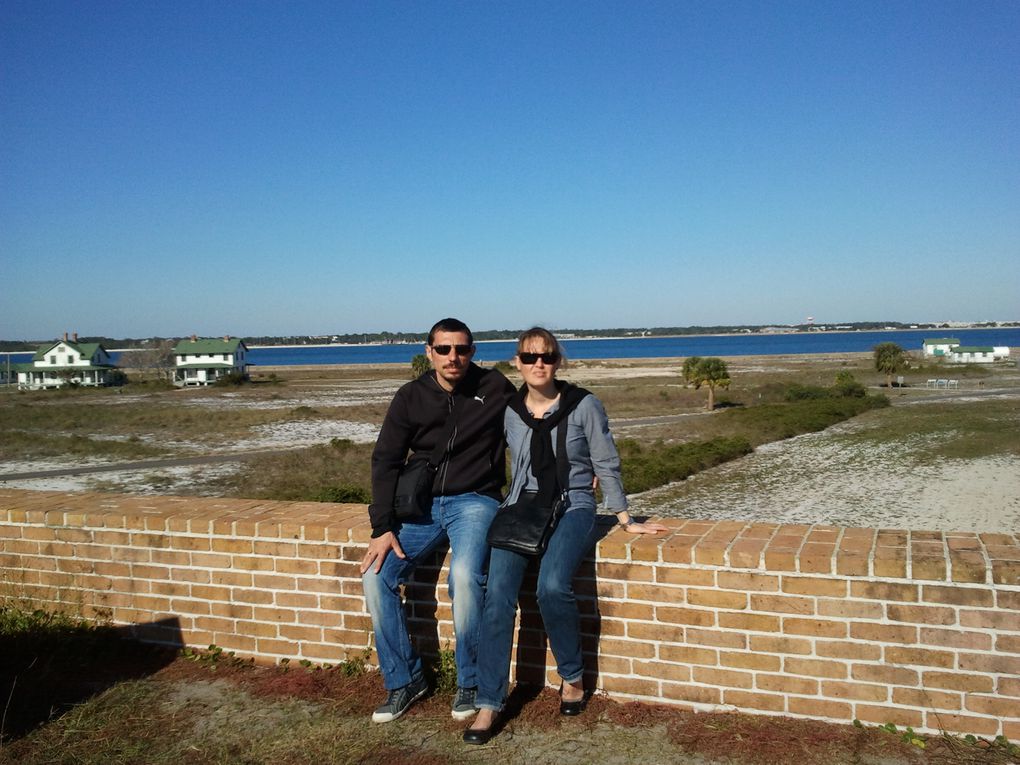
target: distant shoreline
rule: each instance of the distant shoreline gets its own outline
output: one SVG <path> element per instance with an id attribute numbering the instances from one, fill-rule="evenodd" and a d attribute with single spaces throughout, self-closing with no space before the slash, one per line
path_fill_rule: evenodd
<path id="1" fill-rule="evenodd" d="M 729 332 L 670 334 L 628 335 L 622 336 L 584 335 L 569 334 L 556 336 L 563 342 L 579 341 L 632 340 L 701 337 L 783 336 L 802 335 L 826 335 L 857 334 L 871 332 L 915 332 L 926 331 L 926 328 L 904 327 L 893 328 L 834 330 L 801 330 Z M 272 349 L 281 348 L 380 347 L 425 345 L 421 340 L 415 342 L 333 343 L 281 344 L 264 345 L 260 344 L 246 345 L 250 349 Z M 962 327 L 941 330 L 932 328 L 933 338 L 938 331 L 945 335 L 955 332 L 1009 329 L 1014 327 L 1000 325 L 995 327 L 974 326 Z M 474 344 L 515 343 L 515 338 L 476 340 Z M 121 351 L 134 349 L 113 349 Z"/>

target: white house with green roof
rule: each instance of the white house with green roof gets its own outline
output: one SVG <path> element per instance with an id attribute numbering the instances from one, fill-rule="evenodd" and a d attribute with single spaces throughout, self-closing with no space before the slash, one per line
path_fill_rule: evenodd
<path id="1" fill-rule="evenodd" d="M 949 355 L 949 360 L 954 363 L 991 363 L 1008 359 L 1010 352 L 1008 347 L 976 346 L 963 346 L 959 345 L 952 348 Z"/>
<path id="2" fill-rule="evenodd" d="M 960 346 L 960 339 L 949 337 L 947 338 L 927 338 L 923 340 L 922 350 L 923 356 L 930 357 L 945 357 L 949 355 L 953 346 Z"/>
<path id="3" fill-rule="evenodd" d="M 199 338 L 194 335 L 177 343 L 173 350 L 176 365 L 173 382 L 178 387 L 209 385 L 224 377 L 233 373 L 244 375 L 249 371 L 246 356 L 248 349 L 240 339 L 227 336 L 220 338 Z"/>
<path id="4" fill-rule="evenodd" d="M 76 332 L 70 340 L 65 332 L 62 340 L 40 346 L 31 360 L 17 365 L 18 388 L 24 390 L 54 389 L 69 385 L 96 387 L 107 385 L 110 373 L 116 369 L 109 354 L 101 344 L 78 342 Z"/>

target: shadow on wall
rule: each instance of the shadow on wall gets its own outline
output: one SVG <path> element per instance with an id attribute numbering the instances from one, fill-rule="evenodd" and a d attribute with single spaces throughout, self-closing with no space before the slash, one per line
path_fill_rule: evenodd
<path id="1" fill-rule="evenodd" d="M 101 693 L 119 682 L 149 676 L 174 661 L 183 642 L 177 618 L 141 625 L 80 629 L 46 626 L 0 636 L 0 703 L 5 704 L 0 741 L 5 742 L 23 736 L 38 726 L 62 715 L 75 705 Z M 138 642 L 138 638 L 160 640 L 171 645 L 153 645 Z"/>
<path id="2" fill-rule="evenodd" d="M 526 699 L 535 697 L 548 683 L 547 672 L 554 672 L 555 663 L 548 655 L 548 641 L 539 610 L 536 596 L 538 563 L 537 559 L 529 564 L 520 595 L 520 618 L 517 636 L 515 679 L 519 686 L 514 692 L 514 698 Z M 452 614 L 438 615 L 437 588 L 448 546 L 442 546 L 431 559 L 417 568 L 404 590 L 409 632 L 420 655 L 434 665 L 442 650 L 452 647 L 440 641 L 438 619 L 452 621 Z M 581 617 L 581 631 L 585 670 L 585 686 L 590 689 L 597 687 L 599 672 L 599 643 L 601 635 L 601 618 L 598 606 L 598 588 L 594 555 L 594 546 L 614 528 L 615 523 L 600 521 L 593 530 L 589 553 L 575 574 L 574 585 Z"/>

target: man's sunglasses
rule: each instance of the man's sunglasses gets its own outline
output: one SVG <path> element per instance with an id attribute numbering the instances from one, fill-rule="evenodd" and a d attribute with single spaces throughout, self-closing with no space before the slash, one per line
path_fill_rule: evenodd
<path id="1" fill-rule="evenodd" d="M 472 352 L 473 346 L 469 344 L 459 344 L 455 345 L 437 345 L 431 346 L 433 351 L 434 352 L 441 356 L 447 356 L 453 350 L 455 350 L 458 356 L 467 356 Z"/>
<path id="2" fill-rule="evenodd" d="M 528 365 L 534 365 L 540 357 L 545 365 L 551 365 L 557 363 L 560 359 L 560 354 L 556 352 L 540 353 L 526 352 L 519 352 L 518 357 L 523 364 Z"/>

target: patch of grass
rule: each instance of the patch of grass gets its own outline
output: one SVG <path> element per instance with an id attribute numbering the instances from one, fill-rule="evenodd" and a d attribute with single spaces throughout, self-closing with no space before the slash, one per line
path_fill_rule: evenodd
<path id="1" fill-rule="evenodd" d="M 258 456 L 246 462 L 238 473 L 222 481 L 223 490 L 230 496 L 253 498 L 304 501 L 355 502 L 370 502 L 370 477 L 372 444 L 355 444 L 345 439 L 335 439 L 329 444 L 291 451 L 285 454 Z"/>
<path id="2" fill-rule="evenodd" d="M 863 397 L 837 397 L 803 398 L 788 403 L 772 404 L 728 410 L 719 414 L 718 418 L 728 420 L 727 424 L 732 431 L 741 433 L 754 445 L 785 439 L 806 433 L 820 431 L 870 410 L 890 406 L 887 397 L 870 395 Z"/>
<path id="3" fill-rule="evenodd" d="M 669 445 L 660 443 L 646 447 L 631 439 L 623 440 L 617 445 L 621 454 L 623 482 L 627 491 L 633 493 L 642 492 L 671 482 L 685 479 L 698 472 L 750 453 L 752 449 L 751 444 L 743 437 L 713 439 L 709 441 Z"/>
<path id="4" fill-rule="evenodd" d="M 845 438 L 878 449 L 888 443 L 902 440 L 907 433 L 914 442 L 929 444 L 924 450 L 911 450 L 918 460 L 928 460 L 940 458 L 970 459 L 1005 454 L 1020 456 L 1020 401 L 988 398 L 948 404 L 941 402 L 915 404 L 908 407 L 895 407 L 883 413 L 881 418 L 870 418 L 865 427 Z"/>

